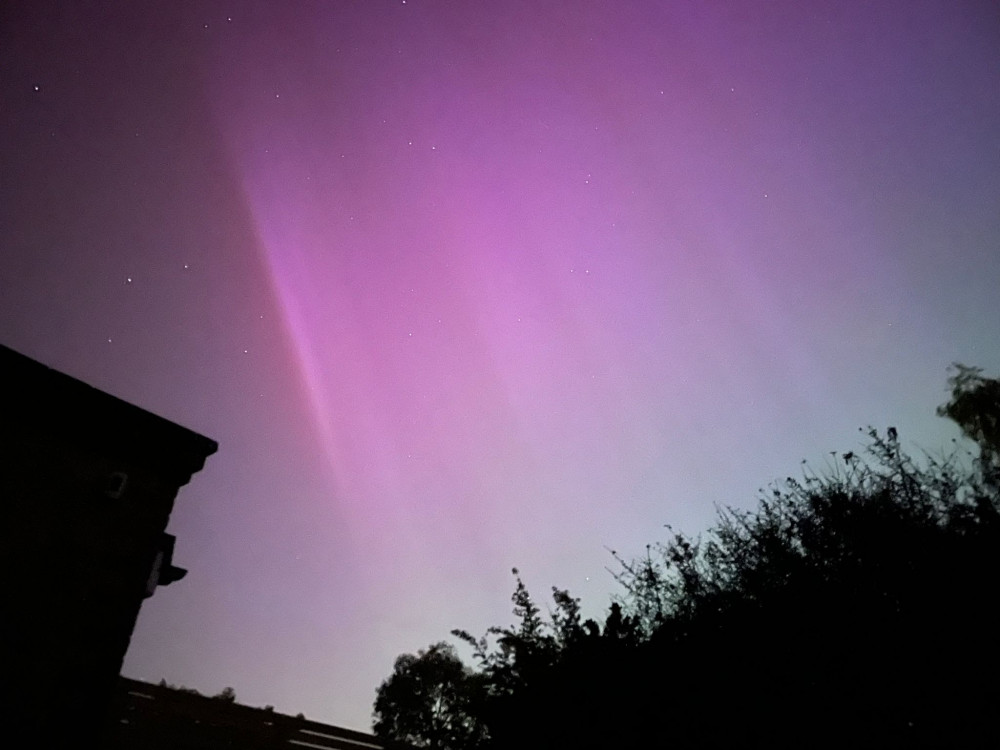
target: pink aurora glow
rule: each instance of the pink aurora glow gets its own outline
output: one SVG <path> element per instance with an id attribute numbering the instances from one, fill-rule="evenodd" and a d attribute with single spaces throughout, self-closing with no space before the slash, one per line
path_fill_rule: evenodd
<path id="1" fill-rule="evenodd" d="M 995 4 L 986 0 L 635 2 L 247 0 L 224 12 L 210 2 L 139 4 L 107 0 L 106 14 L 33 0 L 1 32 L 4 174 L 0 187 L 0 331 L 3 343 L 218 440 L 221 450 L 182 492 L 170 522 L 188 578 L 145 603 L 125 666 L 127 676 L 185 684 L 211 693 L 231 684 L 241 701 L 366 729 L 375 689 L 399 653 L 424 647 L 459 626 L 475 633 L 509 621 L 510 567 L 517 566 L 540 601 L 552 585 L 569 588 L 599 617 L 615 589 L 606 546 L 632 557 L 664 535 L 663 524 L 697 533 L 713 519 L 716 504 L 752 505 L 757 488 L 858 445 L 858 426 L 891 424 L 933 452 L 953 435 L 935 416 L 949 362 L 960 359 L 998 373 L 1000 175 L 1000 35 Z"/>

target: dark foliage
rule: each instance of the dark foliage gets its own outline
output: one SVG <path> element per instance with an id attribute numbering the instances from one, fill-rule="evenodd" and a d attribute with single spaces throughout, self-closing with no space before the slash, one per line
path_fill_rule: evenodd
<path id="1" fill-rule="evenodd" d="M 952 397 L 948 403 L 939 407 L 937 411 L 938 415 L 947 417 L 960 426 L 964 434 L 979 446 L 979 465 L 984 478 L 995 486 L 1000 480 L 1000 380 L 983 378 L 981 369 L 954 363 L 949 381 L 952 391 Z"/>
<path id="2" fill-rule="evenodd" d="M 453 634 L 473 646 L 478 666 L 463 679 L 478 677 L 468 719 L 481 729 L 476 740 L 494 748 L 718 746 L 819 747 L 1000 746 L 1000 729 L 995 714 L 1000 657 L 1000 616 L 994 599 L 1000 564 L 1000 501 L 997 478 L 1000 387 L 977 370 L 956 365 L 951 401 L 938 412 L 955 420 L 980 449 L 971 462 L 958 455 L 914 461 L 901 450 L 897 430 L 869 431 L 868 453 L 839 455 L 824 475 L 807 470 L 801 480 L 791 478 L 763 493 L 755 511 L 721 509 L 716 525 L 697 539 L 678 534 L 631 561 L 614 554 L 623 593 L 602 624 L 581 621 L 578 600 L 553 588 L 554 611 L 545 620 L 518 576 L 513 600 L 517 626 L 492 629 L 480 640 L 461 630 Z"/>
<path id="3" fill-rule="evenodd" d="M 180 692 L 196 695 L 200 695 L 199 691 L 193 688 L 189 688 L 183 685 L 177 686 L 166 682 L 166 679 L 161 679 L 158 684 L 160 687 L 164 687 L 173 690 L 177 690 Z"/>
<path id="4" fill-rule="evenodd" d="M 464 666 L 451 645 L 439 642 L 416 654 L 404 654 L 396 659 L 393 674 L 379 687 L 374 710 L 374 732 L 381 737 L 409 744 L 415 747 L 449 750 L 480 747 L 485 741 L 485 726 L 479 718 L 482 709 L 483 679 Z"/>

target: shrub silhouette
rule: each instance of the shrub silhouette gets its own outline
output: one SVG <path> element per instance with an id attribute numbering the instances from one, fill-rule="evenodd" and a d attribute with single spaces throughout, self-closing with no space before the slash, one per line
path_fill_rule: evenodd
<path id="1" fill-rule="evenodd" d="M 980 449 L 971 461 L 961 454 L 915 461 L 901 449 L 897 430 L 869 431 L 867 452 L 838 455 L 824 475 L 807 469 L 802 479 L 789 478 L 761 493 L 756 510 L 721 509 L 716 524 L 697 539 L 680 534 L 648 547 L 644 556 L 632 561 L 613 553 L 622 592 L 602 624 L 580 621 L 578 601 L 565 591 L 553 589 L 554 609 L 546 620 L 518 576 L 513 600 L 516 625 L 491 629 L 479 640 L 462 630 L 452 634 L 473 646 L 477 667 L 466 674 L 476 696 L 465 703 L 479 743 L 493 748 L 658 746 L 673 742 L 700 748 L 755 743 L 775 747 L 1000 746 L 1000 729 L 995 722 L 1000 626 L 994 599 L 1000 564 L 997 430 L 1000 388 L 975 369 L 956 365 L 951 401 L 938 412 L 953 418 Z"/>

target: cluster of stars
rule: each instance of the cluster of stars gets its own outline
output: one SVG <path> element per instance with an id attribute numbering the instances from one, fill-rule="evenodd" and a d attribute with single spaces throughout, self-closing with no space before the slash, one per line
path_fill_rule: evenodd
<path id="1" fill-rule="evenodd" d="M 203 28 L 207 30 L 208 29 L 210 28 L 210 24 L 206 22 L 206 23 L 203 24 Z M 232 22 L 232 17 L 227 17 L 226 20 L 227 24 Z"/>

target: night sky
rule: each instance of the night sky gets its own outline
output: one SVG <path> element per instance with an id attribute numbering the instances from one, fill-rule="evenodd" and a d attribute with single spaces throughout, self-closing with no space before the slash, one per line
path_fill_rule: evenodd
<path id="1" fill-rule="evenodd" d="M 716 504 L 751 506 L 759 487 L 862 445 L 859 427 L 896 425 L 906 446 L 938 451 L 958 432 L 933 413 L 946 398 L 946 368 L 954 359 L 1000 373 L 1000 10 L 992 0 L 554 2 L 524 1 L 12 2 L 0 9 L 0 343 L 219 441 L 220 451 L 179 495 L 169 528 L 188 577 L 145 602 L 123 673 L 215 692 L 232 685 L 239 701 L 367 730 L 375 689 L 398 655 L 447 637 L 449 630 L 509 623 L 514 565 L 541 601 L 554 584 L 582 597 L 587 614 L 602 615 L 615 588 L 609 547 L 629 558 L 673 528 L 697 533 L 713 520 Z"/>

